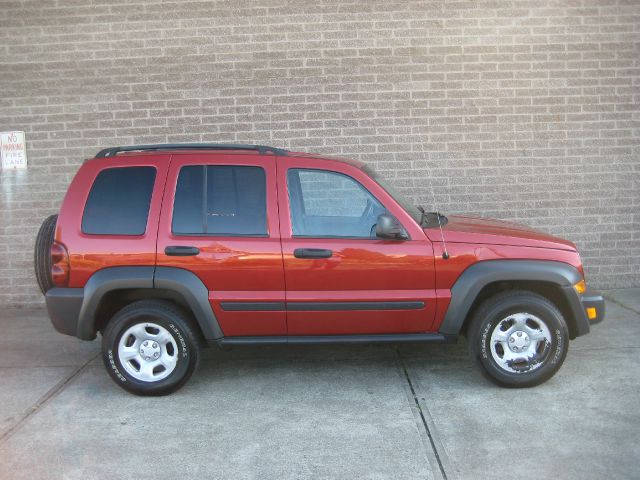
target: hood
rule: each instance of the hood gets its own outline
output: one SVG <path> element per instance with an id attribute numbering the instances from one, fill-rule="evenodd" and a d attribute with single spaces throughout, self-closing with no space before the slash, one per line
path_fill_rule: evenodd
<path id="1" fill-rule="evenodd" d="M 525 226 L 509 222 L 483 218 L 457 215 L 447 216 L 448 222 L 443 228 L 443 234 L 446 242 L 455 243 L 468 243 L 522 246 L 559 249 L 572 251 L 576 251 L 576 246 L 571 242 Z M 424 229 L 430 240 L 435 241 L 441 241 L 439 228 Z"/>

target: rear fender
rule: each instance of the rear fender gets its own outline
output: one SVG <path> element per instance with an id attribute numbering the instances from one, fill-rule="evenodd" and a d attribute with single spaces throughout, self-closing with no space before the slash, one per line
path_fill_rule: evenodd
<path id="1" fill-rule="evenodd" d="M 87 341 L 96 338 L 96 317 L 100 304 L 106 294 L 115 290 L 140 289 L 151 289 L 155 288 L 170 290 L 180 295 L 198 323 L 205 339 L 214 340 L 224 336 L 209 302 L 208 289 L 196 275 L 184 269 L 167 267 L 142 267 L 112 267 L 101 270 L 92 275 L 84 287 L 82 304 L 79 312 L 76 336 Z"/>

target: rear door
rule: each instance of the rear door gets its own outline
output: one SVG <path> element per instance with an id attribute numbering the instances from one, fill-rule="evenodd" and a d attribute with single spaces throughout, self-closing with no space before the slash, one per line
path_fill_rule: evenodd
<path id="1" fill-rule="evenodd" d="M 285 289 L 277 210 L 275 156 L 263 155 L 193 153 L 173 155 L 167 179 L 159 228 L 157 250 L 157 266 L 184 268 L 198 276 L 209 290 L 209 300 L 225 336 L 286 335 Z"/>
<path id="2" fill-rule="evenodd" d="M 278 160 L 278 186 L 283 257 L 287 291 L 287 322 L 289 335 L 387 334 L 428 332 L 432 325 L 436 304 L 433 249 L 424 232 L 384 189 L 374 182 L 360 169 L 344 162 L 280 156 Z M 408 240 L 386 240 L 375 237 L 376 216 L 387 211 L 399 220 L 409 235 Z"/>

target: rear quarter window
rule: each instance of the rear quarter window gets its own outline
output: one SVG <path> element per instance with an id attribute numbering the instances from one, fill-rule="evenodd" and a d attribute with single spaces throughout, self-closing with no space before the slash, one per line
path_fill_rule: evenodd
<path id="1" fill-rule="evenodd" d="M 100 172 L 94 181 L 85 206 L 82 221 L 82 232 L 86 234 L 103 235 L 143 235 L 145 232 L 156 173 L 155 167 L 121 167 L 105 169 Z"/>

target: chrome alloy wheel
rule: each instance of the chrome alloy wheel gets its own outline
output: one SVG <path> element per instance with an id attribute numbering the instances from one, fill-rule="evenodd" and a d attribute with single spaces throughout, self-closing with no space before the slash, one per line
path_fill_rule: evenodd
<path id="1" fill-rule="evenodd" d="M 491 335 L 490 346 L 493 359 L 500 368 L 510 373 L 522 373 L 534 370 L 542 366 L 550 351 L 552 337 L 549 329 L 545 323 L 537 316 L 525 312 L 512 314 L 498 322 Z"/>
<path id="2" fill-rule="evenodd" d="M 138 380 L 145 382 L 153 382 L 161 380 L 170 375 L 176 367 L 178 356 L 178 349 L 176 341 L 169 331 L 158 324 L 145 322 L 134 325 L 127 329 L 120 339 L 118 346 L 118 357 L 121 364 L 129 375 Z"/>

